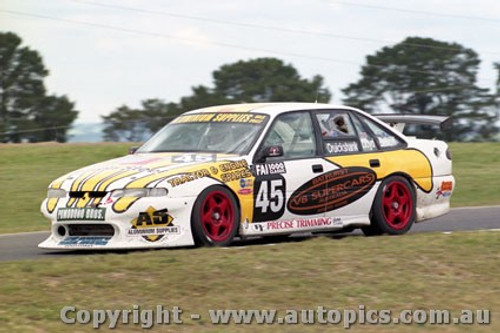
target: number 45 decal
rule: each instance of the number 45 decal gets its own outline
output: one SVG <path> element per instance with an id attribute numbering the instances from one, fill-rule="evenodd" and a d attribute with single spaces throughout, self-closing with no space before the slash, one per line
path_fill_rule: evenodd
<path id="1" fill-rule="evenodd" d="M 286 186 L 284 177 L 278 175 L 273 175 L 269 176 L 257 177 L 254 183 L 254 196 L 255 200 L 254 215 L 254 222 L 259 222 L 278 219 L 283 215 L 285 207 Z"/>

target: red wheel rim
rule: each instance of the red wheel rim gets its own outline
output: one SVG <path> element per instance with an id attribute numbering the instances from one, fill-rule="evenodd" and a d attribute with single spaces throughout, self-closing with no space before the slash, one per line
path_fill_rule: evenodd
<path id="1" fill-rule="evenodd" d="M 215 191 L 208 194 L 204 200 L 201 208 L 202 226 L 205 233 L 210 239 L 216 242 L 221 242 L 227 240 L 234 228 L 234 211 L 232 203 L 229 197 L 223 192 L 219 191 Z"/>
<path id="2" fill-rule="evenodd" d="M 383 193 L 382 205 L 385 219 L 388 225 L 392 228 L 398 230 L 404 229 L 409 223 L 412 215 L 413 205 L 412 197 L 409 188 L 403 183 L 398 181 L 394 181 L 385 186 Z"/>

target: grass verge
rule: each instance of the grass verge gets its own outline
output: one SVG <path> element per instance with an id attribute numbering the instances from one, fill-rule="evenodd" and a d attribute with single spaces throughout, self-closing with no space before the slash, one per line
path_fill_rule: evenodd
<path id="1" fill-rule="evenodd" d="M 177 305 L 184 310 L 183 325 L 162 328 L 167 330 L 189 332 L 252 332 L 256 330 L 267 332 L 284 331 L 288 332 L 345 331 L 342 327 L 331 325 L 228 325 L 214 325 L 209 322 L 208 309 L 317 309 L 318 305 L 330 309 L 357 309 L 362 304 L 368 309 L 389 309 L 395 313 L 404 309 L 448 309 L 455 315 L 462 309 L 489 309 L 491 313 L 491 324 L 487 326 L 467 325 L 356 325 L 353 329 L 369 332 L 463 332 L 500 331 L 499 264 L 500 232 L 465 232 L 449 234 L 415 234 L 406 236 L 365 238 L 352 236 L 341 239 L 322 238 L 264 246 L 167 250 L 134 252 L 127 254 L 94 254 L 42 260 L 2 263 L 2 283 L 0 287 L 0 331 L 11 332 L 94 332 L 90 325 L 63 325 L 59 319 L 60 308 L 71 304 L 80 309 L 130 309 L 137 303 L 142 309 L 155 308 L 159 303 L 167 309 Z M 140 331 L 139 325 L 118 325 L 117 332 Z M 201 313 L 201 320 L 193 321 L 188 318 L 190 313 Z"/>

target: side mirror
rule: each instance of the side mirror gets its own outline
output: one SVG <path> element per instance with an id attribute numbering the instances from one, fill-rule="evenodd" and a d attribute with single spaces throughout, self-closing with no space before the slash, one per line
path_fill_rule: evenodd
<path id="1" fill-rule="evenodd" d="M 274 145 L 272 146 L 264 147 L 260 154 L 258 155 L 260 155 L 258 159 L 259 161 L 263 162 L 269 157 L 273 158 L 280 157 L 284 155 L 283 147 L 280 145 Z"/>
<path id="2" fill-rule="evenodd" d="M 135 154 L 135 152 L 141 147 L 137 146 L 133 146 L 135 147 L 130 147 L 129 150 L 129 154 Z"/>

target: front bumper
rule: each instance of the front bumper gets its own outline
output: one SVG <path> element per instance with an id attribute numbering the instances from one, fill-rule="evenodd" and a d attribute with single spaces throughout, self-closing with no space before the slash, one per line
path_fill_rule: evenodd
<path id="1" fill-rule="evenodd" d="M 68 200 L 62 199 L 58 202 L 56 207 L 51 213 L 47 209 L 46 200 L 42 204 L 42 214 L 51 221 L 51 235 L 44 241 L 37 246 L 40 248 L 62 250 L 85 249 L 93 250 L 106 249 L 165 248 L 169 247 L 192 246 L 194 242 L 191 231 L 191 213 L 196 197 L 167 198 L 155 197 L 140 198 L 126 212 L 118 213 L 112 210 L 112 205 L 101 204 L 98 208 L 86 207 L 68 207 Z"/>

